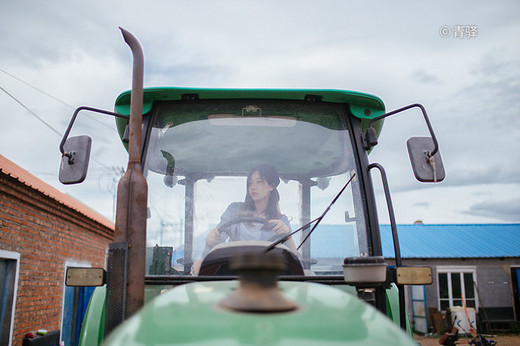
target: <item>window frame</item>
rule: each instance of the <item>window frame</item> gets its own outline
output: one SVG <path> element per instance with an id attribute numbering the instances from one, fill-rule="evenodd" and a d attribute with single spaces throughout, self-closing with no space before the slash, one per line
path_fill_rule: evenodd
<path id="1" fill-rule="evenodd" d="M 345 142 L 341 147 L 345 149 L 346 157 L 352 155 L 352 165 L 355 167 L 340 174 L 346 174 L 349 172 L 355 171 L 359 180 L 364 179 L 361 176 L 364 169 L 361 161 L 360 154 L 366 155 L 365 149 L 358 149 L 356 132 L 358 125 L 354 127 L 352 119 L 359 120 L 353 117 L 348 104 L 333 102 L 323 102 L 322 106 L 332 110 L 337 110 L 337 122 L 341 125 L 337 130 L 346 131 Z M 364 233 L 364 247 L 362 254 L 369 254 L 374 252 L 374 248 L 379 248 L 373 244 L 374 232 L 368 225 L 368 219 L 371 211 L 366 206 L 367 194 L 366 187 L 359 181 L 352 185 L 353 186 L 357 185 L 355 194 L 359 196 L 359 205 L 354 204 L 354 209 L 355 215 L 360 221 L 356 221 L 356 233 Z M 146 144 L 143 150 L 143 172 L 148 182 L 149 182 L 149 173 L 154 171 L 150 163 L 154 159 L 150 159 L 152 150 L 150 146 L 154 145 L 154 137 L 151 132 L 154 129 L 159 117 L 164 113 L 167 108 L 168 104 L 173 105 L 178 104 L 182 105 L 188 103 L 186 100 L 178 101 L 166 100 L 166 101 L 154 102 L 154 106 L 147 116 L 146 132 L 147 140 L 143 141 Z M 223 104 L 232 102 L 238 104 L 244 103 L 273 105 L 276 104 L 294 104 L 299 106 L 303 105 L 308 106 L 308 101 L 286 99 L 288 100 L 272 99 L 259 99 L 252 97 L 253 98 L 235 99 L 203 99 L 195 101 L 189 101 L 189 105 L 195 102 L 211 104 Z M 242 172 L 226 172 L 220 176 L 225 177 L 240 176 L 247 173 L 247 170 Z M 184 241 L 185 251 L 193 253 L 193 249 L 186 245 L 186 241 Z M 313 121 L 303 121 L 309 123 L 316 124 L 331 129 L 330 127 Z M 192 212 L 183 211 L 193 216 L 197 214 L 194 207 Z M 342 271 L 340 270 L 335 274 L 325 276 L 342 276 Z M 184 219 L 184 237 L 187 233 L 186 228 L 186 216 Z M 178 176 L 184 178 L 180 180 L 187 180 L 185 175 L 181 172 Z M 310 258 L 310 246 L 308 250 L 303 247 L 302 254 L 307 250 L 309 253 L 308 257 Z M 150 275 L 147 270 L 146 278 L 150 278 L 155 275 Z M 285 175 L 285 177 L 291 176 L 291 181 L 298 181 L 290 175 Z M 151 188 L 149 183 L 149 204 L 150 202 Z M 195 192 L 195 185 L 199 181 L 197 179 L 192 188 Z M 190 273 L 188 268 L 184 268 L 185 273 Z M 193 259 L 191 257 L 184 262 L 189 262 Z M 171 127 L 175 127 L 184 123 L 172 125 Z M 180 275 L 180 277 L 189 276 L 189 274 Z M 234 201 L 240 201 L 244 198 L 242 197 Z M 155 173 L 161 174 L 161 170 Z M 198 119 L 200 120 L 211 120 L 209 119 Z M 361 213 L 363 217 L 357 216 Z M 148 222 L 147 224 L 148 229 L 150 229 Z M 146 267 L 149 268 L 148 261 Z M 176 278 L 176 275 L 170 278 Z M 152 218 L 148 217 L 148 221 Z M 309 217 L 309 221 L 313 218 Z M 356 220 L 355 216 L 352 220 Z"/>
<path id="2" fill-rule="evenodd" d="M 478 292 L 476 288 L 477 278 L 477 270 L 476 266 L 439 266 L 436 268 L 437 286 L 437 307 L 439 311 L 446 311 L 441 309 L 441 300 L 446 302 L 446 298 L 441 298 L 441 291 L 439 275 L 442 274 L 447 274 L 448 296 L 449 308 L 454 307 L 453 301 L 460 298 L 453 297 L 453 287 L 450 273 L 451 274 L 459 274 L 461 277 L 461 292 L 465 302 L 467 302 L 466 292 L 463 274 L 468 273 L 473 274 L 473 282 L 475 283 L 473 288 L 474 294 L 474 298 L 469 298 L 475 300 L 475 310 L 478 310 L 479 304 Z"/>
<path id="3" fill-rule="evenodd" d="M 17 298 L 18 284 L 19 280 L 20 262 L 20 253 L 16 252 L 8 251 L 0 249 L 0 258 L 7 260 L 13 260 L 16 262 L 15 267 L 15 276 L 13 289 L 12 302 L 12 306 L 10 316 L 10 327 L 8 341 L 8 345 L 12 345 L 11 344 L 13 340 L 13 335 L 15 315 Z"/>

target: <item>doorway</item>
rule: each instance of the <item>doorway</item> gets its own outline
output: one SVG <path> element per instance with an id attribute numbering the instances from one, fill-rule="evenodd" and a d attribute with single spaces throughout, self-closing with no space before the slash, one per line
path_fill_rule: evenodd
<path id="1" fill-rule="evenodd" d="M 13 331 L 14 317 L 18 282 L 20 253 L 0 250 L 0 345 L 10 345 Z"/>
<path id="2" fill-rule="evenodd" d="M 515 316 L 515 318 L 518 322 L 520 319 L 520 267 L 512 267 L 511 270 L 511 281 L 513 292 L 513 297 Z"/>

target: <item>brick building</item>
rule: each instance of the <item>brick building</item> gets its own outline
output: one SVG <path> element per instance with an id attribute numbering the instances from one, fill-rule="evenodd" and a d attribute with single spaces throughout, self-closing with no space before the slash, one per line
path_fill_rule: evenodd
<path id="1" fill-rule="evenodd" d="M 78 333 L 79 329 L 73 320 L 77 319 L 78 299 L 78 290 L 64 286 L 64 275 L 67 266 L 93 266 L 104 267 L 108 245 L 113 239 L 114 225 L 108 220 L 74 199 L 43 182 L 4 157 L 0 155 L 0 336 L 0 344 L 4 344 L 21 345 L 25 334 L 39 329 L 58 330 L 62 332 L 61 340 L 67 340 L 66 344 L 74 344 L 74 335 Z"/>

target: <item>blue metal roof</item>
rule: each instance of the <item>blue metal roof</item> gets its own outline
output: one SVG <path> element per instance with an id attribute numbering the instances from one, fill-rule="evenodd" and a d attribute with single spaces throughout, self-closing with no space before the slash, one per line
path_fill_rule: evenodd
<path id="1" fill-rule="evenodd" d="M 353 256 L 358 256 L 359 254 L 357 234 L 354 227 L 351 225 L 340 225 L 320 224 L 314 231 L 312 235 L 311 258 L 337 258 Z"/>
<path id="2" fill-rule="evenodd" d="M 402 258 L 479 258 L 502 257 L 520 257 L 520 224 L 415 224 L 411 225 L 398 225 L 397 228 Z M 380 225 L 384 258 L 395 258 L 390 225 Z"/>
<path id="3" fill-rule="evenodd" d="M 415 224 L 411 225 L 397 225 L 399 239 L 402 258 L 485 258 L 508 257 L 520 257 L 520 224 Z M 357 248 L 357 235 L 353 227 L 349 225 L 324 225 L 320 224 L 312 235 L 312 256 L 322 258 L 355 256 L 360 252 Z M 383 254 L 385 258 L 395 258 L 393 243 L 390 225 L 380 225 Z"/>

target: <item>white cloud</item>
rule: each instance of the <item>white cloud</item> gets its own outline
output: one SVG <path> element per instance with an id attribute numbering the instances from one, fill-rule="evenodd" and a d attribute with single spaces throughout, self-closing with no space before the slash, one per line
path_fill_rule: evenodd
<path id="1" fill-rule="evenodd" d="M 212 87 L 333 88 L 363 91 L 380 96 L 390 110 L 418 101 L 426 106 L 439 141 L 447 172 L 446 183 L 425 187 L 414 181 L 404 145 L 409 136 L 428 134 L 419 114 L 413 111 L 386 121 L 380 144 L 371 155 L 371 160 L 385 164 L 397 200 L 406 205 L 406 211 L 398 220 L 411 223 L 415 217 L 436 222 L 510 222 L 500 205 L 509 199 L 501 196 L 505 186 L 518 197 L 520 155 L 516 149 L 519 140 L 520 46 L 514 44 L 520 33 L 520 25 L 516 17 L 520 4 L 514 1 L 494 3 L 474 1 L 425 3 L 409 1 L 387 2 L 303 1 L 297 2 L 261 1 L 209 1 L 187 2 L 155 1 L 151 4 L 138 1 L 93 3 L 62 1 L 53 2 L 17 1 L 0 4 L 0 68 L 40 88 L 73 106 L 88 105 L 111 110 L 116 96 L 131 86 L 131 55 L 117 27 L 125 27 L 139 38 L 145 50 L 145 85 L 204 86 Z M 99 185 L 105 167 L 126 167 L 126 155 L 114 131 L 113 119 L 87 114 L 80 115 L 73 133 L 88 133 L 94 137 L 92 166 L 86 187 L 63 187 L 57 183 L 60 138 L 0 90 L 3 125 L 0 129 L 0 153 L 52 184 L 104 213 L 113 200 Z M 56 129 L 63 132 L 72 114 L 71 109 L 0 72 L 0 85 Z M 460 39 L 440 37 L 439 29 L 444 25 L 477 25 L 478 37 Z M 488 212 L 481 213 L 485 201 L 477 193 L 482 190 L 492 202 L 486 205 Z M 419 205 L 427 199 L 428 209 Z"/>

